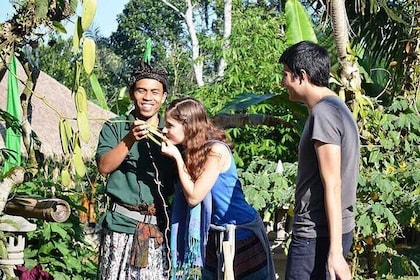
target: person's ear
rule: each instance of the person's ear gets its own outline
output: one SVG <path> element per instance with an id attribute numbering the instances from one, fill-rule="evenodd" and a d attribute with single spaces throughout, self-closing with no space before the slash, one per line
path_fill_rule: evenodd
<path id="1" fill-rule="evenodd" d="M 304 69 L 300 69 L 299 73 L 300 72 L 299 80 L 300 78 L 300 84 L 304 81 L 309 81 L 310 78 L 307 73 Z"/>
<path id="2" fill-rule="evenodd" d="M 166 102 L 167 96 L 167 92 L 164 92 L 163 94 L 163 98 L 161 100 L 161 105 L 164 104 L 165 100 Z"/>

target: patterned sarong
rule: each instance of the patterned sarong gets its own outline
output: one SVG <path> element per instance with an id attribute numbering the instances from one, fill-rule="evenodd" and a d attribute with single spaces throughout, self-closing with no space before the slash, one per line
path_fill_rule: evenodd
<path id="1" fill-rule="evenodd" d="M 143 268 L 137 267 L 130 265 L 130 259 L 133 242 L 133 234 L 121 233 L 104 230 L 101 243 L 100 254 L 99 275 L 98 279 L 103 280 L 164 280 L 168 279 L 167 267 L 168 266 L 166 254 L 165 243 L 158 244 L 155 238 L 150 238 L 148 245 L 148 258 L 147 267 Z"/>

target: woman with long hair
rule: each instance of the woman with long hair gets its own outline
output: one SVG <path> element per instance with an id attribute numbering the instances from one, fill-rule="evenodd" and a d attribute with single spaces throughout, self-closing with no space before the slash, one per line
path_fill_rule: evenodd
<path id="1" fill-rule="evenodd" d="M 190 97 L 186 97 L 173 101 L 166 110 L 166 125 L 163 131 L 167 138 L 162 144 L 162 152 L 173 158 L 176 163 L 179 179 L 179 185 L 173 206 L 171 248 L 173 279 L 190 279 L 193 268 L 200 268 L 202 279 L 259 279 L 275 279 L 274 268 L 267 236 L 265 228 L 258 213 L 245 199 L 230 146 L 224 131 L 216 127 L 207 115 L 205 107 L 198 101 Z"/>

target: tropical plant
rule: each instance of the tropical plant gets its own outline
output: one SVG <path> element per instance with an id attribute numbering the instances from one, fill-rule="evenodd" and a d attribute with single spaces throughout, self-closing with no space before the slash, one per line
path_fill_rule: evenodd
<path id="1" fill-rule="evenodd" d="M 253 158 L 252 162 L 244 169 L 240 168 L 238 170 L 238 174 L 241 179 L 245 196 L 248 202 L 260 212 L 265 222 L 273 221 L 275 212 L 280 208 L 290 209 L 288 208 L 293 205 L 294 199 L 294 183 L 296 178 L 297 164 L 295 163 L 286 163 L 270 161 L 261 156 L 258 156 Z"/>
<path id="2" fill-rule="evenodd" d="M 167 58 L 174 57 L 179 49 L 178 46 L 182 40 L 182 29 L 179 16 L 161 1 L 143 0 L 131 0 L 126 5 L 122 13 L 118 17 L 118 26 L 116 31 L 112 33 L 109 40 L 110 46 L 115 53 L 124 61 L 124 68 L 126 71 L 120 74 L 123 81 L 127 83 L 132 69 L 137 66 L 143 55 L 146 49 L 146 40 L 150 39 L 153 45 L 152 60 L 153 64 L 168 65 L 172 65 Z M 169 69 L 172 74 L 174 70 Z"/>
<path id="3" fill-rule="evenodd" d="M 38 51 L 39 41 L 45 34 L 36 30 L 44 27 L 62 32 L 65 31 L 60 21 L 68 19 L 74 13 L 79 0 L 59 1 L 50 6 L 50 0 L 41 0 L 36 2 L 30 1 L 15 2 L 16 12 L 11 19 L 1 24 L 0 43 L 1 47 L 0 60 L 0 79 L 2 79 L 10 63 L 14 61 L 14 55 L 18 55 L 28 78 L 26 81 L 22 81 L 25 86 L 23 93 L 19 95 L 22 109 L 23 139 L 28 156 L 30 171 L 35 174 L 40 163 L 36 156 L 37 148 L 34 144 L 38 140 L 34 136 L 30 123 L 31 101 L 39 74 L 39 68 L 37 56 L 32 55 Z M 84 169 L 80 145 L 80 141 L 87 141 L 90 136 L 87 115 L 87 98 L 85 89 L 79 83 L 81 69 L 82 65 L 90 80 L 96 80 L 96 76 L 92 73 L 95 62 L 95 44 L 93 40 L 82 33 L 87 30 L 91 23 L 96 10 L 96 0 L 85 0 L 82 4 L 82 15 L 77 18 L 73 43 L 74 51 L 82 55 L 82 62 L 76 60 L 73 84 L 71 88 L 74 95 L 77 111 L 76 117 L 79 131 L 74 133 L 63 125 L 64 129 L 60 130 L 63 142 L 63 149 L 67 150 L 71 159 L 70 163 L 74 166 L 76 171 L 80 176 L 84 176 Z M 103 101 L 104 99 L 98 86 L 92 88 L 98 100 Z M 61 125 L 66 123 L 65 118 L 61 116 Z M 82 39 L 82 53 L 78 52 Z M 69 142 L 73 143 L 71 147 L 66 147 Z M 14 95 L 15 99 L 19 93 L 15 91 Z"/>
<path id="4" fill-rule="evenodd" d="M 82 206 L 82 199 L 85 194 L 89 194 L 92 190 L 96 190 L 96 177 L 100 176 L 97 172 L 95 167 L 88 168 L 89 177 L 92 181 L 87 181 L 82 179 L 76 180 L 72 186 L 65 186 L 59 176 L 62 163 L 60 163 L 48 160 L 40 169 L 37 175 L 29 181 L 27 181 L 15 188 L 14 194 L 18 196 L 24 196 L 48 198 L 54 197 L 63 199 L 67 201 L 71 207 L 72 211 L 68 220 L 61 223 L 30 218 L 37 226 L 36 230 L 27 234 L 27 244 L 24 251 L 25 259 L 25 267 L 32 270 L 37 264 L 41 264 L 44 269 L 56 279 L 93 279 L 96 277 L 97 265 L 97 245 L 88 239 L 87 224 L 80 222 L 80 214 L 89 210 Z M 101 202 L 99 195 L 97 200 L 98 206 Z"/>
<path id="5" fill-rule="evenodd" d="M 363 167 L 359 180 L 357 211 L 357 229 L 355 252 L 358 257 L 355 261 L 354 267 L 357 273 L 371 277 L 384 277 L 390 274 L 395 276 L 414 275 L 419 275 L 420 271 L 414 260 L 399 251 L 398 240 L 404 239 L 409 241 L 410 231 L 420 231 L 419 215 L 420 211 L 420 169 L 420 123 L 418 115 L 414 110 L 414 106 L 409 104 L 405 98 L 396 97 L 390 107 L 376 109 L 367 115 L 366 129 L 362 131 L 362 163 Z"/>
<path id="6" fill-rule="evenodd" d="M 235 145 L 235 149 L 239 166 L 248 164 L 255 155 L 262 155 L 275 162 L 280 158 L 286 162 L 295 160 L 294 149 L 289 149 L 296 146 L 297 130 L 291 123 L 297 123 L 296 117 L 291 113 L 291 107 L 304 115 L 305 109 L 301 106 L 292 104 L 285 93 L 280 87 L 281 73 L 280 65 L 276 63 L 280 54 L 285 47 L 285 42 L 281 35 L 284 24 L 284 18 L 271 11 L 253 6 L 245 9 L 236 8 L 233 12 L 233 29 L 230 38 L 230 48 L 224 51 L 224 57 L 227 63 L 223 77 L 207 85 L 192 90 L 191 94 L 204 102 L 210 113 L 220 125 L 229 128 L 228 132 Z M 218 56 L 217 50 L 218 46 L 216 41 L 208 40 L 202 44 L 203 48 L 211 50 Z"/>

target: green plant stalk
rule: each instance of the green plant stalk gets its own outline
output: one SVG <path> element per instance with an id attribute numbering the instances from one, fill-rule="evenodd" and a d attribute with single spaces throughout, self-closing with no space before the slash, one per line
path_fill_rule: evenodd
<path id="1" fill-rule="evenodd" d="M 163 140 L 164 141 L 168 140 L 167 139 L 166 136 L 165 136 L 156 128 L 152 126 L 149 126 L 148 128 L 149 132 L 155 136 L 156 136 Z"/>
<path id="2" fill-rule="evenodd" d="M 161 146 L 161 142 L 158 141 L 153 135 L 154 134 L 150 134 L 149 133 L 148 138 L 154 142 L 158 145 Z"/>

